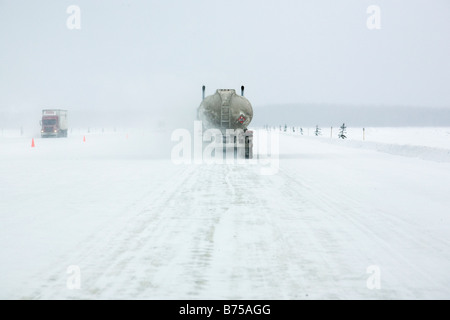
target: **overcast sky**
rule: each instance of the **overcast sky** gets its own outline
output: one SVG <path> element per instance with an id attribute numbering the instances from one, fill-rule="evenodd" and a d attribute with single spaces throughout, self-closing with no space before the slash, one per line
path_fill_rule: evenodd
<path id="1" fill-rule="evenodd" d="M 0 0 L 0 107 L 3 112 L 58 107 L 80 110 L 127 112 L 131 110 L 152 111 L 170 110 L 174 108 L 195 109 L 201 101 L 201 85 L 206 84 L 209 95 L 217 88 L 239 88 L 242 83 L 246 86 L 246 94 L 254 106 L 282 103 L 317 103 L 363 105 L 400 105 L 450 108 L 450 0 L 421 1 L 405 0 L 388 1 L 340 0 L 215 1 L 211 0 L 170 1 L 128 0 Z M 69 30 L 66 25 L 68 5 L 78 5 L 81 10 L 81 30 Z M 368 30 L 366 23 L 369 15 L 366 11 L 369 4 L 381 7 L 381 30 Z"/>

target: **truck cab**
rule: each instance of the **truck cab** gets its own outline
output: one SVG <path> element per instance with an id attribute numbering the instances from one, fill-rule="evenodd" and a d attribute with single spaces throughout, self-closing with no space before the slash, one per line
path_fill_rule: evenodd
<path id="1" fill-rule="evenodd" d="M 67 137 L 67 110 L 53 109 L 46 109 L 42 111 L 42 118 L 40 122 L 41 126 L 41 138 L 54 137 Z"/>

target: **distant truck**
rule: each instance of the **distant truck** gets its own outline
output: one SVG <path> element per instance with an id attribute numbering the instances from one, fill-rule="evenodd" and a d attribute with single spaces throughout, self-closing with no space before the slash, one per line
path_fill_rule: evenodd
<path id="1" fill-rule="evenodd" d="M 63 137 L 67 137 L 68 130 L 68 126 L 67 115 L 68 114 L 67 110 L 55 109 L 43 109 L 42 112 L 42 120 L 40 121 L 41 127 L 41 138 L 56 137 L 58 138 Z"/>

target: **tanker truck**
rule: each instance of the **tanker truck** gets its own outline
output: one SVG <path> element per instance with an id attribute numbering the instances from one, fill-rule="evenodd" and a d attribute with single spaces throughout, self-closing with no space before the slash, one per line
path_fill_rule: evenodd
<path id="1" fill-rule="evenodd" d="M 235 154 L 241 154 L 247 159 L 253 158 L 253 132 L 247 129 L 253 117 L 253 110 L 251 104 L 244 96 L 244 86 L 241 86 L 241 96 L 237 95 L 235 89 L 217 89 L 215 94 L 205 97 L 205 85 L 202 88 L 202 102 L 198 108 L 197 115 L 198 120 L 202 121 L 203 130 L 214 129 L 218 129 L 221 131 L 224 145 L 234 144 L 234 150 Z"/>

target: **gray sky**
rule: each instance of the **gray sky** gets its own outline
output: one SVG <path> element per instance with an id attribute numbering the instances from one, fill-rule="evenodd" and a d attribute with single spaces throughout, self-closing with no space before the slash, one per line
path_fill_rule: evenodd
<path id="1" fill-rule="evenodd" d="M 205 84 L 210 95 L 217 88 L 236 88 L 246 84 L 247 96 L 255 107 L 269 104 L 312 103 L 363 105 L 400 105 L 450 108 L 450 18 L 450 0 L 421 1 L 407 0 L 386 1 L 344 0 L 215 1 L 211 0 L 170 1 L 128 0 L 28 0 L 0 0 L 0 111 L 11 113 L 46 107 L 64 107 L 71 110 L 130 114 L 134 111 L 163 113 L 183 109 L 186 114 L 194 114 L 201 97 L 201 85 Z M 373 4 L 381 7 L 381 30 L 370 30 L 366 27 L 367 7 Z M 73 3 L 81 8 L 81 30 L 68 30 L 66 8 Z"/>

